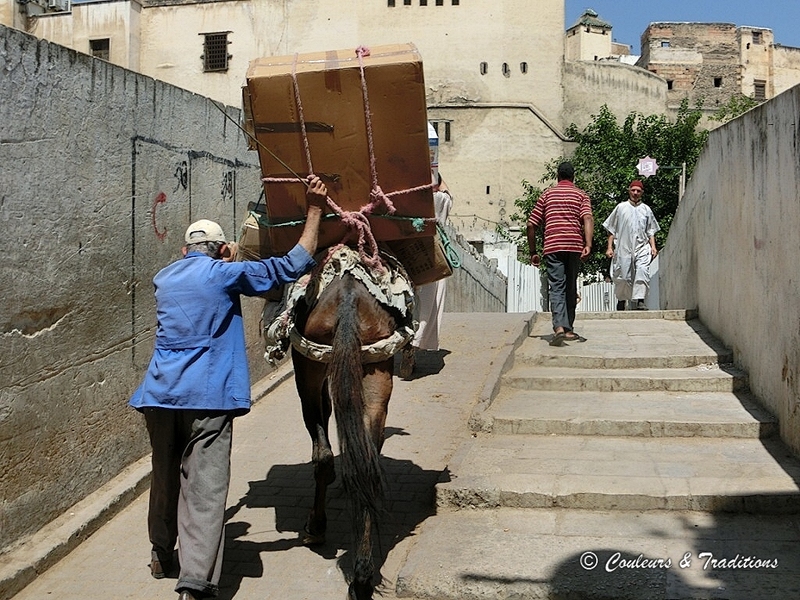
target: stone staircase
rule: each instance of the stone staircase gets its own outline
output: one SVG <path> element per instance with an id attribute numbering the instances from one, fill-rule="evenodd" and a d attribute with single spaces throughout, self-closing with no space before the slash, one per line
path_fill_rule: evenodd
<path id="1" fill-rule="evenodd" d="M 448 479 L 437 486 L 437 515 L 427 521 L 397 580 L 398 597 L 442 599 L 551 598 L 733 598 L 800 597 L 800 488 L 800 464 L 778 439 L 776 421 L 750 396 L 746 373 L 734 368 L 732 354 L 708 333 L 699 321 L 683 311 L 651 312 L 583 314 L 575 329 L 587 339 L 554 348 L 547 343 L 552 333 L 548 315 L 540 315 L 524 343 L 516 350 L 512 367 L 504 373 L 496 398 L 473 418 L 475 433 L 452 457 Z"/>

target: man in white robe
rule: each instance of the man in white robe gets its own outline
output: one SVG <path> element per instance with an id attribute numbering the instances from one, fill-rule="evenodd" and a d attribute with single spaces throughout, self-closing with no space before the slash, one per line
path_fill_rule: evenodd
<path id="1" fill-rule="evenodd" d="M 419 325 L 413 341 L 404 348 L 401 359 L 400 376 L 404 379 L 410 379 L 415 368 L 415 354 L 417 350 L 439 351 L 439 336 L 445 301 L 447 283 L 445 278 L 434 282 L 421 285 L 416 288 L 416 306 L 415 315 Z M 434 207 L 436 220 L 439 225 L 444 226 L 447 221 L 452 205 L 452 198 L 448 188 L 440 175 L 437 185 L 434 189 Z"/>
<path id="2" fill-rule="evenodd" d="M 650 272 L 649 268 L 651 261 L 658 255 L 654 235 L 660 228 L 650 207 L 642 202 L 643 186 L 641 181 L 635 180 L 629 186 L 629 199 L 617 205 L 602 226 L 609 232 L 606 256 L 612 259 L 610 274 L 615 287 L 615 294 L 617 298 L 617 310 L 625 310 L 627 302 L 632 301 L 632 309 L 645 310 L 645 299 L 649 290 Z"/>

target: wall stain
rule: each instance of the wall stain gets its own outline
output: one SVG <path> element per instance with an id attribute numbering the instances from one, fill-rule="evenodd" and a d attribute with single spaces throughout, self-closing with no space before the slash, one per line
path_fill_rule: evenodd
<path id="1" fill-rule="evenodd" d="M 65 307 L 54 307 L 47 309 L 35 311 L 24 311 L 13 316 L 9 322 L 4 324 L 0 329 L 0 333 L 7 334 L 17 332 L 25 336 L 33 336 L 42 331 L 48 330 L 54 327 L 64 316 L 70 312 L 71 308 L 67 306 Z"/>

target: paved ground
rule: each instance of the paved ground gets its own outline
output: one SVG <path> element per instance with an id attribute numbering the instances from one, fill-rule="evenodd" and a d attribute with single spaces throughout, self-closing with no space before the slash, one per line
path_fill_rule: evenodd
<path id="1" fill-rule="evenodd" d="M 349 521 L 341 488 L 337 483 L 329 491 L 329 543 L 313 551 L 297 543 L 312 497 L 311 444 L 304 429 L 290 368 L 287 364 L 266 381 L 259 382 L 256 389 L 266 394 L 248 415 L 235 423 L 232 483 L 229 499 L 226 550 L 221 598 L 241 600 L 345 598 L 346 586 L 342 569 L 348 569 Z M 488 396 L 514 346 L 527 335 L 529 315 L 447 313 L 443 328 L 442 350 L 418 359 L 419 373 L 409 382 L 396 379 L 387 425 L 387 438 L 383 451 L 389 486 L 389 519 L 382 525 L 380 554 L 383 558 L 381 596 L 394 599 L 394 584 L 420 526 L 435 511 L 434 488 L 455 449 L 470 435 L 467 423 L 473 406 Z M 14 600 L 78 600 L 107 599 L 121 600 L 173 598 L 174 579 L 153 580 L 148 573 L 149 549 L 145 525 L 147 493 L 142 494 L 75 549 L 16 595 Z M 79 520 L 102 513 L 103 506 L 134 488 L 147 473 L 147 460 L 135 465 L 107 490 L 77 507 L 74 515 L 65 515 L 60 525 L 27 546 L 17 557 L 6 557 L 4 567 L 15 561 L 17 571 L 25 571 L 25 563 L 65 545 L 63 538 L 81 531 Z"/>

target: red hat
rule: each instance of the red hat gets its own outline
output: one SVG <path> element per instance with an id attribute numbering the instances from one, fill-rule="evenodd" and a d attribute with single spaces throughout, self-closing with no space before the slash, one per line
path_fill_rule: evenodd
<path id="1" fill-rule="evenodd" d="M 635 180 L 630 183 L 629 188 L 630 189 L 634 187 L 638 187 L 642 190 L 644 189 L 642 181 L 638 180 Z"/>

